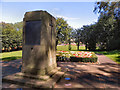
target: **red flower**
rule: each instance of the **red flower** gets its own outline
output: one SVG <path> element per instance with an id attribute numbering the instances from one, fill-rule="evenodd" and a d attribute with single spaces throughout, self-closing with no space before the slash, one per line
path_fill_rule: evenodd
<path id="1" fill-rule="evenodd" d="M 64 52 L 68 52 L 66 51 L 61 51 Z"/>
<path id="2" fill-rule="evenodd" d="M 80 56 L 75 56 L 78 57 Z"/>

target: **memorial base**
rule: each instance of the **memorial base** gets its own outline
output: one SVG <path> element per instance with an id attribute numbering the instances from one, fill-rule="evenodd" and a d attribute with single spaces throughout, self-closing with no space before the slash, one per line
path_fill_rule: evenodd
<path id="1" fill-rule="evenodd" d="M 60 72 L 61 68 L 58 68 L 52 71 L 47 75 L 41 76 L 28 75 L 24 75 L 26 74 L 20 72 L 18 73 L 12 74 L 14 75 L 9 75 L 3 78 L 2 80 L 5 84 L 5 82 L 12 84 L 20 85 L 25 86 L 32 88 L 54 88 L 54 86 L 56 83 L 57 82 L 64 76 L 65 72 L 61 72 L 61 70 Z"/>

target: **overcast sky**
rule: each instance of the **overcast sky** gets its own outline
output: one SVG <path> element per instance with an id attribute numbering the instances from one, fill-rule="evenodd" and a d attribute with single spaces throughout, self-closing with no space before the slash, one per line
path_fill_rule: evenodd
<path id="1" fill-rule="evenodd" d="M 93 12 L 95 6 L 95 2 L 2 2 L 0 5 L 1 5 L 0 8 L 2 11 L 2 16 L 0 18 L 3 22 L 9 23 L 13 23 L 22 21 L 24 16 L 25 12 L 39 10 L 45 10 L 55 17 L 63 17 L 68 23 L 71 27 L 75 28 L 79 28 L 83 26 L 83 25 L 87 25 L 92 24 L 96 22 L 97 22 L 98 16 L 98 15 Z"/>

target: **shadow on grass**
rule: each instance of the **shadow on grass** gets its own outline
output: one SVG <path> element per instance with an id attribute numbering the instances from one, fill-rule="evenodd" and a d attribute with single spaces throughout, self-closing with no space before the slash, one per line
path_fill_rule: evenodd
<path id="1" fill-rule="evenodd" d="M 2 58 L 2 61 L 9 61 L 19 59 L 23 57 L 17 56 L 14 57 L 8 57 Z M 0 58 L 0 60 L 1 60 L 1 59 Z"/>
<path id="2" fill-rule="evenodd" d="M 108 55 L 116 54 L 120 54 L 120 50 L 116 50 L 112 51 L 93 51 L 97 54 L 101 54 Z"/>
<path id="3" fill-rule="evenodd" d="M 116 63 L 117 61 L 119 65 L 120 63 L 120 56 L 119 56 L 117 57 L 116 58 Z"/>

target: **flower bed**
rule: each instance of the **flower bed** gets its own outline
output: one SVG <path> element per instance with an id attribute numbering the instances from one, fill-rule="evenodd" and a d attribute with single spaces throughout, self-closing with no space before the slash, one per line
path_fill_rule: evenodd
<path id="1" fill-rule="evenodd" d="M 97 57 L 94 52 L 90 52 L 78 51 L 57 51 L 56 58 L 57 56 L 57 61 L 66 61 L 79 62 L 97 62 Z"/>

